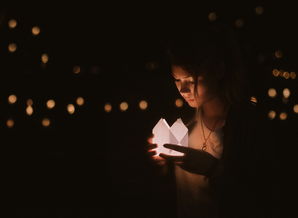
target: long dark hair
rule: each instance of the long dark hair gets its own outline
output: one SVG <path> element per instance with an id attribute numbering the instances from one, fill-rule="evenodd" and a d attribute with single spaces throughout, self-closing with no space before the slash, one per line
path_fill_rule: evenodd
<path id="1" fill-rule="evenodd" d="M 250 89 L 246 69 L 241 50 L 233 29 L 223 24 L 218 24 L 212 26 L 202 27 L 198 30 L 186 30 L 173 34 L 171 38 L 168 41 L 166 47 L 166 53 L 169 67 L 172 66 L 180 66 L 191 74 L 196 80 L 198 76 L 203 76 L 204 80 L 208 87 L 209 91 L 216 93 L 222 100 L 230 104 L 238 103 L 248 99 L 250 95 Z"/>

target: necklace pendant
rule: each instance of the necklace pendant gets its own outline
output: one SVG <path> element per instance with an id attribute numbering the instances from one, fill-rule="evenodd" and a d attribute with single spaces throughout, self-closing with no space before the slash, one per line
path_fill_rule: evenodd
<path id="1" fill-rule="evenodd" d="M 202 150 L 205 151 L 207 147 L 206 143 L 204 143 L 202 147 Z"/>

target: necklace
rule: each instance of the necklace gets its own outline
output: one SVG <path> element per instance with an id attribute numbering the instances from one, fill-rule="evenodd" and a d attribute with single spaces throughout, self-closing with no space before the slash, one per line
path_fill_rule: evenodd
<path id="1" fill-rule="evenodd" d="M 203 118 L 201 115 L 201 126 L 203 133 L 203 135 L 205 142 L 203 143 L 202 150 L 205 151 L 207 147 L 207 142 L 212 132 L 214 132 L 216 125 L 220 119 L 216 120 L 216 121 L 213 127 L 210 131 L 207 137 L 207 139 L 205 136 L 203 124 Z M 201 114 L 202 116 L 202 113 Z"/>

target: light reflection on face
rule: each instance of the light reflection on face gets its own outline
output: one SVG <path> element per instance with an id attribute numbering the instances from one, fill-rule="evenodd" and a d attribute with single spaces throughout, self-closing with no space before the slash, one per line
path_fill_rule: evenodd
<path id="1" fill-rule="evenodd" d="M 201 107 L 202 104 L 207 101 L 208 97 L 208 95 L 207 90 L 204 84 L 203 77 L 201 76 L 200 75 L 197 79 L 197 85 L 195 85 L 196 81 L 194 77 L 188 72 L 186 70 L 179 66 L 172 66 L 172 74 L 175 80 L 175 83 L 177 88 L 181 95 L 189 105 L 190 107 L 197 108 Z"/>

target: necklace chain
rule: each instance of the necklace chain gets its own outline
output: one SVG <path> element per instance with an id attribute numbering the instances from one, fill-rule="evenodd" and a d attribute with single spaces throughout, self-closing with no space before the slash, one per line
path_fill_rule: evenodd
<path id="1" fill-rule="evenodd" d="M 203 124 L 203 118 L 201 115 L 201 126 L 203 133 L 203 135 L 205 142 L 203 143 L 202 150 L 205 151 L 207 147 L 207 142 L 212 132 L 214 132 L 216 125 L 220 119 L 219 119 L 215 122 L 214 126 L 210 131 L 207 137 L 207 139 L 205 136 Z"/>

